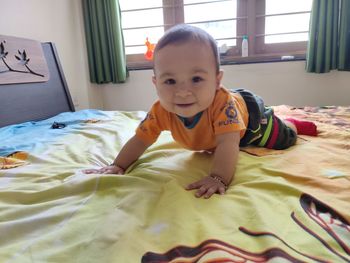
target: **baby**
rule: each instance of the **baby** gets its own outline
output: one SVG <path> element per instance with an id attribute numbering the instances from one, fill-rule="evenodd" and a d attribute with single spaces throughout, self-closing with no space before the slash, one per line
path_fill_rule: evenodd
<path id="1" fill-rule="evenodd" d="M 284 149 L 296 143 L 298 132 L 303 134 L 316 135 L 316 127 L 313 123 L 294 119 L 282 120 L 275 116 L 272 108 L 265 107 L 261 98 L 246 90 L 228 90 L 221 85 L 223 72 L 220 68 L 219 56 L 215 40 L 205 31 L 193 26 L 182 24 L 174 27 L 167 31 L 157 44 L 154 53 L 154 75 L 152 79 L 158 94 L 159 100 L 155 102 L 145 118 L 137 128 L 134 136 L 124 145 L 112 164 L 100 169 L 89 169 L 83 172 L 88 173 L 106 173 L 123 174 L 129 166 L 141 156 L 148 147 L 154 143 L 163 130 L 169 130 L 175 140 L 185 148 L 196 151 L 207 151 L 213 153 L 213 163 L 209 175 L 186 186 L 187 190 L 197 189 L 194 196 L 208 198 L 215 193 L 224 194 L 234 176 L 240 146 L 245 146 L 249 144 L 275 149 Z"/>

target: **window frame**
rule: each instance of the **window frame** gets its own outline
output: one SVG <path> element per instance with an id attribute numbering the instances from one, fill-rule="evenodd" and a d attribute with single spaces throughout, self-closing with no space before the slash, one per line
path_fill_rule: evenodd
<path id="1" fill-rule="evenodd" d="M 307 41 L 290 42 L 280 43 L 264 43 L 265 29 L 265 12 L 266 0 L 237 0 L 237 12 L 236 25 L 237 27 L 236 46 L 231 46 L 225 54 L 221 54 L 221 65 L 260 62 L 283 61 L 282 56 L 287 55 L 298 60 L 305 59 L 307 45 Z M 164 31 L 177 24 L 184 22 L 184 0 L 162 0 L 163 10 Z M 127 64 L 129 69 L 149 69 L 153 67 L 153 62 L 145 59 L 144 54 L 127 54 Z M 249 56 L 244 58 L 240 55 L 242 39 L 244 35 L 248 35 L 249 51 Z"/>

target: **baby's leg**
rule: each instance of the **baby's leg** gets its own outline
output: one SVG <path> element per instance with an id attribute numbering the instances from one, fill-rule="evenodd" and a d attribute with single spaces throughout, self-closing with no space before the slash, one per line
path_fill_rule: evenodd
<path id="1" fill-rule="evenodd" d="M 297 137 L 297 129 L 291 122 L 291 126 L 290 126 L 285 122 L 282 119 L 278 118 L 272 111 L 272 115 L 271 117 L 273 125 L 272 125 L 270 134 L 269 134 L 267 143 L 263 146 L 271 149 L 282 150 L 288 148 L 296 143 Z M 267 135 L 268 134 L 264 134 L 270 130 L 267 128 L 264 133 L 263 137 Z"/>

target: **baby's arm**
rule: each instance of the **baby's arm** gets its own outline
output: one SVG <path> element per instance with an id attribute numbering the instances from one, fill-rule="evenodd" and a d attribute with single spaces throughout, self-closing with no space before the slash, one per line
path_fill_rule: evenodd
<path id="1" fill-rule="evenodd" d="M 84 170 L 84 173 L 91 174 L 89 173 L 112 174 L 124 174 L 125 170 L 134 162 L 138 159 L 151 144 L 147 144 L 141 140 L 135 135 L 129 139 L 127 143 L 124 145 L 112 164 L 107 166 L 100 169 L 90 169 Z"/>
<path id="2" fill-rule="evenodd" d="M 240 131 L 223 134 L 216 136 L 217 144 L 214 155 L 214 160 L 210 175 L 202 179 L 187 186 L 186 190 L 198 189 L 196 193 L 196 197 L 204 196 L 204 198 L 208 198 L 215 193 L 225 194 L 225 189 L 231 182 L 233 178 L 237 162 L 239 150 L 240 136 Z"/>

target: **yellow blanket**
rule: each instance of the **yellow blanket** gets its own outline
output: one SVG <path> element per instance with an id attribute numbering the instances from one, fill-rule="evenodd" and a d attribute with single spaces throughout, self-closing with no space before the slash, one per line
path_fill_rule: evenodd
<path id="1" fill-rule="evenodd" d="M 0 155 L 5 157 L 12 153 L 21 151 L 27 153 L 26 165 L 0 171 L 0 262 L 119 262 L 123 263 L 150 262 L 350 262 L 350 108 L 340 107 L 294 109 L 284 106 L 274 107 L 279 116 L 294 116 L 315 121 L 319 128 L 319 137 L 300 136 L 297 145 L 276 154 L 258 148 L 240 152 L 235 179 L 224 196 L 216 195 L 209 199 L 194 198 L 194 192 L 183 190 L 186 185 L 208 174 L 213 158 L 208 153 L 186 151 L 176 144 L 168 133 L 163 133 L 157 142 L 123 175 L 82 174 L 83 169 L 103 166 L 111 162 L 121 147 L 133 133 L 144 113 L 140 112 L 116 112 L 84 111 L 62 115 L 47 121 L 0 129 Z M 53 121 L 66 123 L 66 128 L 54 130 L 50 128 Z"/>

